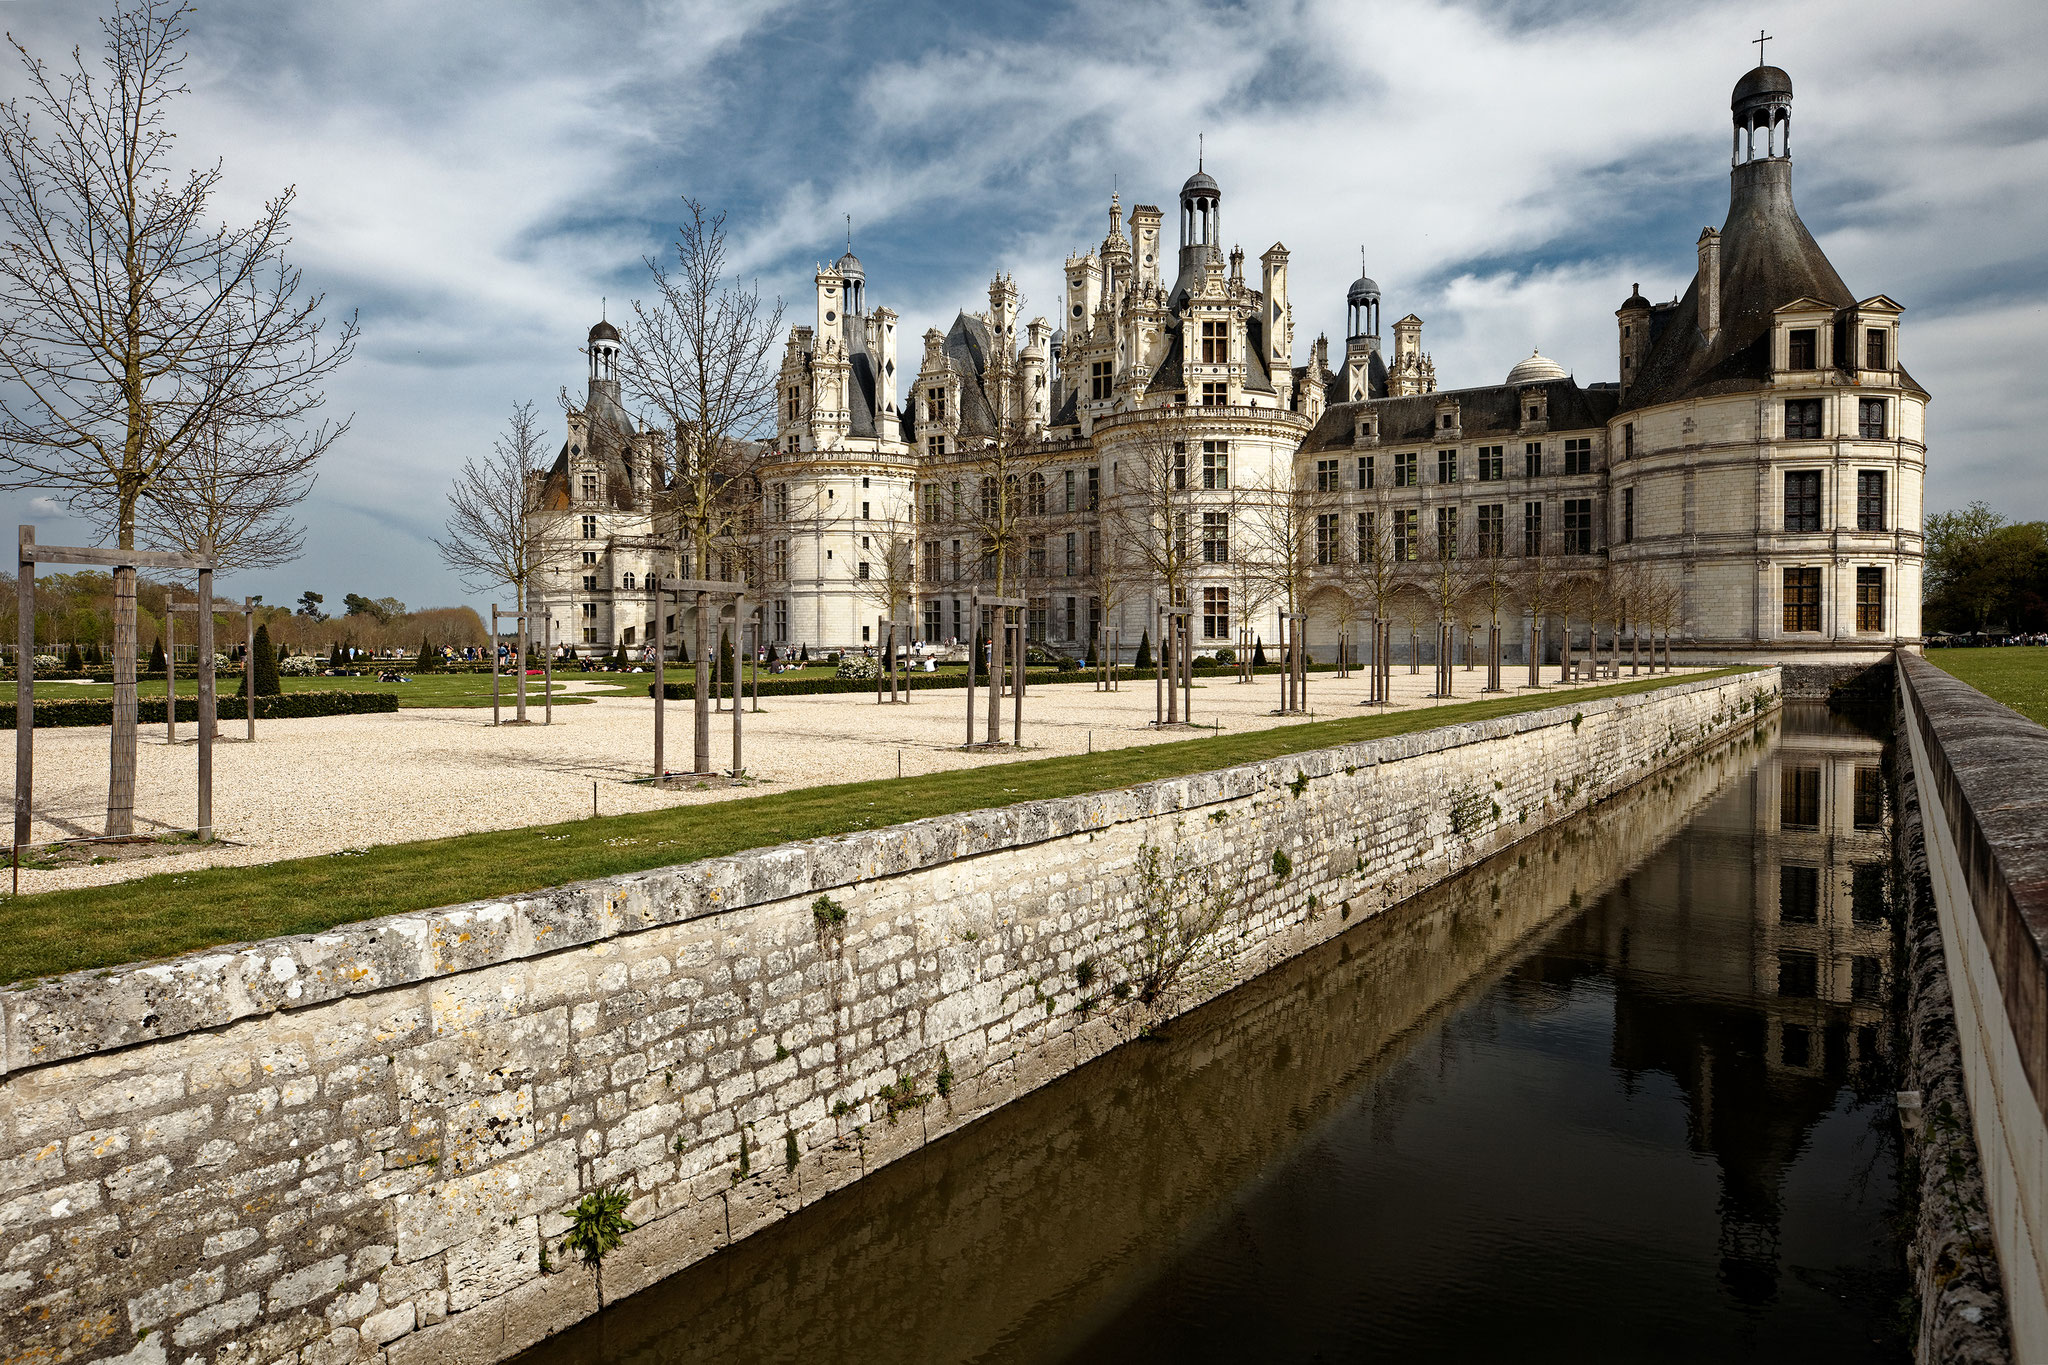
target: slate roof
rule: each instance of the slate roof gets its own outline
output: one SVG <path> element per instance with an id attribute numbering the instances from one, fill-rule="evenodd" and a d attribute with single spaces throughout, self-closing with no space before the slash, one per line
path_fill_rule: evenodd
<path id="1" fill-rule="evenodd" d="M 633 506 L 633 482 L 627 462 L 632 435 L 640 429 L 613 393 L 614 382 L 592 383 L 583 412 L 590 421 L 585 431 L 597 429 L 601 423 L 608 423 L 620 434 L 620 440 L 601 452 L 608 500 L 615 509 L 628 510 Z M 543 504 L 566 506 L 570 493 L 568 477 L 571 442 L 565 439 L 544 480 L 542 495 Z"/>
<path id="2" fill-rule="evenodd" d="M 1618 407 L 1615 390 L 1582 388 L 1571 378 L 1524 386 L 1500 385 L 1360 402 L 1333 402 L 1303 444 L 1303 453 L 1351 447 L 1357 418 L 1369 411 L 1379 422 L 1379 447 L 1428 444 L 1438 440 L 1437 415 L 1439 402 L 1453 398 L 1459 404 L 1460 441 L 1521 439 L 1520 402 L 1524 390 L 1537 387 L 1548 393 L 1548 432 L 1602 429 Z"/>
<path id="3" fill-rule="evenodd" d="M 1857 302 L 1802 222 L 1793 203 L 1788 160 L 1760 160 L 1734 169 L 1729 213 L 1721 234 L 1720 329 L 1711 345 L 1699 331 L 1698 275 L 1675 306 L 1660 305 L 1652 315 L 1652 345 L 1625 406 L 1635 409 L 1686 399 L 1761 389 L 1770 381 L 1769 343 L 1774 310 L 1805 296 L 1842 310 Z M 1902 373 L 1902 379 L 1916 391 L 1919 387 Z"/>

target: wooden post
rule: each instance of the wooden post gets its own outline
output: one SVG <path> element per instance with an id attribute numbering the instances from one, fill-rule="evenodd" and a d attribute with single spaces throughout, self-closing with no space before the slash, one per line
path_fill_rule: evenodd
<path id="1" fill-rule="evenodd" d="M 1163 725 L 1166 720 L 1166 707 L 1164 695 L 1163 671 L 1164 645 L 1164 621 L 1163 608 L 1155 607 L 1155 633 L 1161 634 L 1161 657 L 1155 660 L 1155 725 Z"/>
<path id="2" fill-rule="evenodd" d="M 702 775 L 712 772 L 710 757 L 711 675 L 709 634 L 714 624 L 709 618 L 711 613 L 709 594 L 699 591 L 694 594 L 694 602 L 697 651 L 693 667 L 694 692 L 693 703 L 693 772 Z"/>
<path id="3" fill-rule="evenodd" d="M 201 568 L 198 572 L 198 597 L 197 601 L 199 669 L 198 682 L 198 805 L 197 832 L 201 842 L 212 839 L 212 748 L 217 715 L 211 568 Z"/>
<path id="4" fill-rule="evenodd" d="M 753 711 L 759 713 L 759 686 L 758 671 L 759 655 L 762 651 L 760 643 L 764 625 L 756 618 L 751 624 L 752 634 L 752 644 L 747 657 L 747 663 L 752 695 L 751 706 Z"/>
<path id="5" fill-rule="evenodd" d="M 166 649 L 166 745 L 175 744 L 175 634 L 174 630 L 175 612 L 167 598 L 164 622 Z"/>
<path id="6" fill-rule="evenodd" d="M 980 610 L 978 597 L 970 595 L 968 621 L 970 637 L 966 694 L 966 746 L 971 748 L 975 742 L 976 671 L 978 666 L 978 659 L 974 642 L 979 633 Z"/>
<path id="7" fill-rule="evenodd" d="M 20 551 L 17 582 L 17 690 L 14 840 L 17 869 L 20 849 L 29 841 L 33 776 L 33 696 L 35 661 L 34 654 L 34 583 L 35 561 L 28 552 L 34 543 L 34 527 L 25 525 L 19 528 Z"/>
<path id="8" fill-rule="evenodd" d="M 744 642 L 743 618 L 745 606 L 744 595 L 735 597 L 733 606 L 734 614 L 733 637 L 734 651 L 729 680 L 732 720 L 732 777 L 737 780 L 743 768 L 742 743 L 742 688 L 738 651 Z"/>
<path id="9" fill-rule="evenodd" d="M 517 724 L 528 724 L 526 689 L 527 663 L 527 616 L 522 593 L 522 601 L 516 605 L 517 674 L 515 715 Z"/>
<path id="10" fill-rule="evenodd" d="M 542 640 L 544 659 L 544 706 L 545 724 L 552 725 L 552 669 L 553 653 L 551 633 L 552 616 L 551 612 L 542 616 Z"/>
<path id="11" fill-rule="evenodd" d="M 654 612 L 652 625 L 654 637 L 654 779 L 658 784 L 665 779 L 664 728 L 665 678 L 665 637 L 662 593 L 658 573 L 650 575 Z"/>
<path id="12" fill-rule="evenodd" d="M 252 743 L 255 739 L 256 679 L 253 650 L 255 629 L 253 600 L 245 598 L 243 609 L 245 620 L 245 655 L 244 676 L 246 740 Z"/>
<path id="13" fill-rule="evenodd" d="M 989 698 L 987 741 L 991 746 L 1000 745 L 1001 715 L 1000 701 L 1005 672 L 1005 653 L 1008 642 L 1008 608 L 999 604 L 994 608 L 989 635 L 991 653 L 988 678 Z"/>
<path id="14" fill-rule="evenodd" d="M 494 602 L 491 606 L 491 623 L 489 647 L 492 661 L 492 706 L 494 727 L 501 725 L 500 680 L 499 609 Z"/>
<path id="15" fill-rule="evenodd" d="M 1021 725 L 1025 686 L 1026 652 L 1025 644 L 1027 607 L 1020 615 L 1015 628 L 1017 636 L 1012 675 L 1013 681 L 1013 706 L 1012 743 L 1014 747 L 1021 747 Z"/>

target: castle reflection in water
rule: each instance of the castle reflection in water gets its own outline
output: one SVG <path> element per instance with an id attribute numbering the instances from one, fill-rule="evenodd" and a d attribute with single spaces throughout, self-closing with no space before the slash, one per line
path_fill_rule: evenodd
<path id="1" fill-rule="evenodd" d="M 1812 1127 L 1835 1108 L 1845 1086 L 1861 1101 L 1889 1094 L 1891 993 L 1896 976 L 1890 902 L 1891 852 L 1884 743 L 1873 730 L 1818 703 L 1790 703 L 1777 745 L 1695 817 L 1686 834 L 1636 869 L 1519 971 L 1555 984 L 1586 974 L 1609 975 L 1614 984 L 1613 1066 L 1627 1075 L 1658 1070 L 1676 1079 L 1688 1098 L 1687 1138 L 1694 1151 L 1713 1155 L 1723 1173 L 1721 1280 L 1739 1300 L 1768 1302 L 1776 1289 L 1784 1174 L 1805 1149 Z"/>

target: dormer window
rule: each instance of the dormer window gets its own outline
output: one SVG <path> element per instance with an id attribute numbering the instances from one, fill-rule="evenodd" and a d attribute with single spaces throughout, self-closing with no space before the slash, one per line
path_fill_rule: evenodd
<path id="1" fill-rule="evenodd" d="M 1091 384 L 1090 395 L 1091 401 L 1107 401 L 1112 395 L 1112 362 L 1097 361 L 1092 363 L 1090 372 Z"/>
<path id="2" fill-rule="evenodd" d="M 1202 360 L 1204 364 L 1227 364 L 1229 359 L 1228 323 L 1223 321 L 1204 321 L 1201 325 L 1201 340 Z"/>
<path id="3" fill-rule="evenodd" d="M 581 475 L 581 483 L 582 497 L 586 500 L 594 500 L 598 495 L 598 480 L 595 473 L 587 472 Z"/>
<path id="4" fill-rule="evenodd" d="M 1453 427 L 1454 419 L 1454 415 L 1450 413 L 1445 413 L 1440 418 L 1440 428 L 1448 430 Z"/>
<path id="5" fill-rule="evenodd" d="M 926 398 L 928 419 L 935 422 L 944 422 L 946 418 L 946 390 L 942 387 L 934 387 L 927 390 Z"/>
<path id="6" fill-rule="evenodd" d="M 1799 328 L 1789 331 L 1787 368 L 1796 372 L 1817 369 L 1817 328 Z"/>
<path id="7" fill-rule="evenodd" d="M 1864 368 L 1871 370 L 1883 370 L 1888 368 L 1888 337 L 1886 329 L 1878 328 L 1866 329 Z"/>

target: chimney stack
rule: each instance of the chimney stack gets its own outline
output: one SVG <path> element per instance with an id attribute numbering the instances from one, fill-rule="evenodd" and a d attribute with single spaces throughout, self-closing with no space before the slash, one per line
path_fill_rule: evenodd
<path id="1" fill-rule="evenodd" d="M 1706 227 L 1698 240 L 1697 318 L 1700 331 L 1710 344 L 1715 340 L 1719 329 L 1721 308 L 1720 233 L 1712 227 Z"/>

